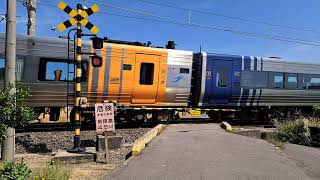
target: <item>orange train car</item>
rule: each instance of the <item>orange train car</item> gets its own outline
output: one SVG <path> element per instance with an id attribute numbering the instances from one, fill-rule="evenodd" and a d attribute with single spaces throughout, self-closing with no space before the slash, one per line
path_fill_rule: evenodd
<path id="1" fill-rule="evenodd" d="M 95 53 L 103 58 L 102 67 L 92 67 L 88 54 L 83 56 L 81 86 L 81 96 L 87 98 L 86 108 L 83 108 L 83 117 L 88 120 L 92 120 L 94 104 L 99 102 L 112 101 L 117 103 L 118 110 L 125 109 L 129 110 L 118 114 L 125 115 L 127 119 L 138 117 L 138 119 L 145 118 L 146 114 L 142 111 L 131 113 L 129 109 L 171 108 L 175 107 L 179 108 L 187 106 L 191 85 L 192 62 L 193 54 L 191 51 L 184 51 L 171 49 L 112 43 L 105 42 L 104 47 L 100 50 L 95 50 Z M 68 59 L 67 52 L 68 54 L 67 40 L 58 38 L 27 36 L 17 35 L 17 79 L 21 81 L 23 85 L 31 88 L 31 96 L 26 102 L 31 106 L 40 114 L 39 118 L 40 122 L 67 122 L 71 120 L 66 117 L 71 113 L 71 108 L 66 108 L 73 100 L 72 94 L 74 86 L 73 82 L 74 78 L 74 62 Z M 83 42 L 82 52 L 92 52 L 91 42 Z M 0 33 L 0 43 L 4 45 L 5 33 Z M 166 111 L 157 112 L 167 115 Z M 4 80 L 0 72 L 0 81 Z M 5 53 L 0 49 L 0 55 Z"/>

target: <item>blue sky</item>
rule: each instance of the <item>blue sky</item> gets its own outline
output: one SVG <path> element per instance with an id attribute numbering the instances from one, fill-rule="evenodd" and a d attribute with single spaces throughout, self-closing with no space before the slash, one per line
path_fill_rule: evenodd
<path id="1" fill-rule="evenodd" d="M 264 57 L 275 56 L 291 60 L 320 62 L 320 47 L 290 43 L 240 35 L 231 33 L 198 28 L 186 26 L 125 18 L 112 16 L 100 13 L 89 16 L 90 21 L 100 28 L 99 36 L 106 36 L 112 39 L 147 42 L 150 41 L 155 45 L 160 46 L 164 46 L 168 40 L 175 40 L 178 49 L 198 51 L 201 44 L 202 50 L 208 52 L 243 55 L 264 56 Z M 320 13 L 319 9 L 320 5 L 320 0 L 308 0 L 304 1 L 300 0 L 244 0 L 240 1 L 234 0 L 178 0 L 174 1 L 166 0 L 159 1 L 153 0 L 149 0 L 151 1 L 164 3 L 187 8 L 190 8 L 233 16 L 254 19 L 287 26 L 291 26 L 316 30 L 319 34 L 312 32 L 299 31 L 234 20 L 213 16 L 196 13 L 191 13 L 191 22 L 212 26 L 250 32 L 304 39 L 312 41 L 320 42 Z M 185 21 L 188 21 L 188 12 L 175 9 L 147 4 L 134 0 L 92 0 L 96 1 L 133 9 L 150 13 L 156 15 L 169 17 Z M 37 34 L 43 36 L 51 36 L 55 37 L 66 34 L 58 31 L 51 31 L 50 27 L 58 24 L 69 18 L 68 15 L 57 8 L 44 6 L 38 6 L 37 15 L 38 19 Z M 22 34 L 26 34 L 26 9 L 18 2 L 17 11 L 17 15 L 22 16 L 17 18 L 17 33 Z M 100 5 L 100 11 L 132 16 L 150 18 L 145 16 L 129 13 Z M 71 0 L 64 1 L 75 8 L 75 4 L 80 2 L 88 6 L 92 6 L 90 2 Z M 46 4 L 57 5 L 60 0 L 37 0 L 38 2 Z M 4 0 L 0 4 L 0 13 L 5 13 L 6 6 Z M 5 22 L 0 23 L 0 32 L 5 32 Z"/>

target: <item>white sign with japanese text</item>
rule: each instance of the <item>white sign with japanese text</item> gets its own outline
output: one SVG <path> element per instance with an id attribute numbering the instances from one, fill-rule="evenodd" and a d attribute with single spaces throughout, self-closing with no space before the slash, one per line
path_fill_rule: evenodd
<path id="1" fill-rule="evenodd" d="M 115 131 L 114 111 L 114 107 L 113 103 L 98 103 L 96 104 L 95 105 L 95 111 L 96 127 L 96 131 L 99 132 L 111 131 Z"/>

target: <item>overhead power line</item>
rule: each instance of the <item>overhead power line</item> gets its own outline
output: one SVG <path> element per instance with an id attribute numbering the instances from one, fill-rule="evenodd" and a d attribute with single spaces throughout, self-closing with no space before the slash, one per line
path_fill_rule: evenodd
<path id="1" fill-rule="evenodd" d="M 92 0 L 82 0 L 89 2 L 112 8 L 119 9 L 124 11 L 138 14 L 148 16 L 153 18 L 136 17 L 119 14 L 111 13 L 101 11 L 97 13 L 127 18 L 131 19 L 144 20 L 156 22 L 166 23 L 179 25 L 195 27 L 205 29 L 228 32 L 242 35 L 246 36 L 255 37 L 273 40 L 306 45 L 315 46 L 319 47 L 320 46 L 320 42 L 312 41 L 303 39 L 280 36 L 276 36 L 267 34 L 262 34 L 251 32 L 242 31 L 236 30 L 217 27 L 205 25 L 203 24 L 192 23 L 188 21 L 184 21 L 168 17 L 156 15 L 141 11 L 128 8 L 126 8 L 105 3 L 99 2 Z M 55 5 L 43 3 L 38 4 L 40 5 L 50 7 L 56 7 Z M 159 19 L 154 19 L 154 18 L 158 18 Z"/>
<path id="2" fill-rule="evenodd" d="M 142 15 L 160 19 L 164 20 L 167 23 L 171 23 L 190 26 L 195 27 L 214 30 L 227 32 L 234 33 L 242 35 L 256 37 L 275 40 L 289 42 L 293 43 L 309 45 L 314 46 L 320 46 L 320 42 L 312 41 L 298 38 L 294 38 L 282 36 L 278 36 L 266 34 L 262 34 L 251 32 L 242 31 L 238 30 L 223 28 L 212 26 L 202 24 L 194 23 L 187 21 L 178 20 L 173 18 L 162 16 L 160 16 L 141 11 L 128 8 L 126 8 L 105 3 L 100 2 L 92 0 L 83 0 L 85 1 L 97 4 L 111 8 L 113 8 L 128 12 L 134 13 Z"/>
<path id="3" fill-rule="evenodd" d="M 310 32 L 319 34 L 320 32 L 312 29 L 298 27 L 272 23 L 255 19 L 247 18 L 243 17 L 239 17 L 227 15 L 219 13 L 212 12 L 195 9 L 182 7 L 176 6 L 170 4 L 166 4 L 152 1 L 146 0 L 135 0 L 137 1 L 154 5 L 158 6 L 167 7 L 180 10 L 191 12 L 195 12 L 197 13 L 209 15 L 226 18 L 229 19 L 241 21 L 254 23 L 259 24 L 261 24 L 269 26 L 282 28 L 300 31 Z"/>

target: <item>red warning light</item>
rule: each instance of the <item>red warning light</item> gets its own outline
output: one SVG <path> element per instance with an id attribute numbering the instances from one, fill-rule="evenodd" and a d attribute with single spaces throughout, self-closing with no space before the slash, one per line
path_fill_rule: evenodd
<path id="1" fill-rule="evenodd" d="M 91 56 L 92 66 L 95 67 L 101 67 L 102 65 L 102 57 L 98 56 Z"/>

